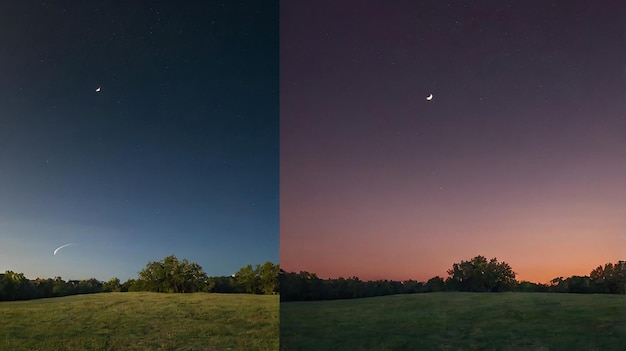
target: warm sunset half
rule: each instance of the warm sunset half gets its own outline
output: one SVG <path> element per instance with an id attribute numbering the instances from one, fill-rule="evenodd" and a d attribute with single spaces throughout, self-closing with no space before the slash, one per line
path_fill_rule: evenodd
<path id="1" fill-rule="evenodd" d="M 436 275 L 444 276 L 453 263 L 480 255 L 509 263 L 519 279 L 545 283 L 558 276 L 587 275 L 596 266 L 626 258 L 626 132 L 623 45 L 623 23 L 614 8 L 579 1 L 557 7 L 547 2 L 459 2 L 448 4 L 437 1 L 366 2 L 349 1 L 290 1 L 281 3 L 281 167 L 280 182 L 281 268 L 290 271 L 310 271 L 323 278 L 357 276 L 361 279 L 427 279 Z"/>

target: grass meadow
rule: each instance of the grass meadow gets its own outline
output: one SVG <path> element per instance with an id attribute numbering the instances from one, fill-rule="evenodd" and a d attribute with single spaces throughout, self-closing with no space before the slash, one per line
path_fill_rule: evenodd
<path id="1" fill-rule="evenodd" d="M 281 303 L 280 350 L 291 351 L 318 350 L 332 351 L 397 350 L 514 350 L 534 351 L 575 350 L 626 350 L 626 295 L 593 295 L 545 293 L 474 293 L 442 292 L 343 300 Z"/>
<path id="2" fill-rule="evenodd" d="M 279 297 L 266 295 L 193 293 L 189 294 L 164 294 L 144 292 L 129 292 L 125 293 L 104 293 L 12 302 L 0 302 L 0 350 L 56 351 L 115 350 L 176 350 L 194 351 L 216 350 L 277 351 L 279 342 Z"/>

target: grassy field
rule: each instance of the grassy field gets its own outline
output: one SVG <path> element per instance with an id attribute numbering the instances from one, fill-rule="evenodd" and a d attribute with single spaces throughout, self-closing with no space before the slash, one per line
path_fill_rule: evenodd
<path id="1" fill-rule="evenodd" d="M 219 350 L 278 351 L 279 317 L 279 297 L 242 294 L 163 294 L 143 292 L 106 293 L 14 302 L 0 302 L 0 350 L 59 351 L 112 350 L 194 350 Z"/>
<path id="2" fill-rule="evenodd" d="M 332 351 L 395 350 L 529 350 L 537 351 L 572 350 L 626 350 L 626 295 L 595 295 L 528 293 L 446 293 L 399 295 L 349 300 L 280 303 L 281 323 L 281 350 L 289 351 L 320 350 Z"/>

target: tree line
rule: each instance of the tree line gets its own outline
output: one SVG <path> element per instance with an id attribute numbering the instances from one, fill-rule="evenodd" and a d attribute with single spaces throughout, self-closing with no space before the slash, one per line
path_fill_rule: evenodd
<path id="1" fill-rule="evenodd" d="M 593 270 L 589 276 L 573 276 L 565 279 L 561 277 L 555 278 L 548 284 L 541 284 L 525 281 L 517 281 L 515 273 L 507 262 L 498 262 L 496 258 L 488 260 L 483 256 L 477 256 L 469 260 L 453 264 L 451 269 L 447 270 L 448 275 L 446 279 L 436 276 L 424 282 L 411 280 L 401 281 L 385 280 L 363 281 L 356 277 L 332 279 L 320 279 L 316 274 L 302 271 L 298 273 L 279 270 L 280 301 L 333 300 L 401 294 L 422 293 L 446 291 L 477 292 L 503 292 L 507 291 L 520 292 L 588 293 L 626 294 L 626 261 L 620 261 L 616 264 L 608 263 Z"/>
<path id="2" fill-rule="evenodd" d="M 279 266 L 267 261 L 261 265 L 247 265 L 231 276 L 224 276 L 208 277 L 200 265 L 186 259 L 180 260 L 175 256 L 171 255 L 159 261 L 148 263 L 145 268 L 140 271 L 136 279 L 132 278 L 123 283 L 116 277 L 104 282 L 93 278 L 85 280 L 64 280 L 60 277 L 30 280 L 25 277 L 23 273 L 16 273 L 10 270 L 0 275 L 0 301 L 19 300 L 24 300 L 82 294 L 110 292 L 146 291 L 168 293 L 192 293 L 196 292 L 223 293 L 278 294 L 278 284 Z"/>

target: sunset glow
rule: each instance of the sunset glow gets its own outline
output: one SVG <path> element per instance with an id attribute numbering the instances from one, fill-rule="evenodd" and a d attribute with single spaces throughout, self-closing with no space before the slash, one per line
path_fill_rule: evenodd
<path id="1" fill-rule="evenodd" d="M 558 276 L 588 275 L 596 266 L 626 258 L 626 147 L 622 42 L 622 24 L 611 11 L 579 3 L 565 11 L 543 6 L 529 10 L 527 6 L 448 5 L 438 2 L 372 2 L 360 7 L 354 1 L 328 2 L 289 1 L 281 4 L 281 267 L 288 271 L 309 271 L 323 278 L 357 276 L 361 279 L 426 280 L 437 275 L 445 278 L 453 263 L 480 255 L 508 262 L 521 280 L 545 283 Z M 432 91 L 436 98 L 431 101 L 423 99 Z"/>

